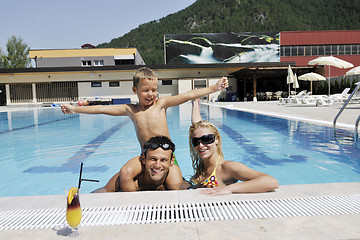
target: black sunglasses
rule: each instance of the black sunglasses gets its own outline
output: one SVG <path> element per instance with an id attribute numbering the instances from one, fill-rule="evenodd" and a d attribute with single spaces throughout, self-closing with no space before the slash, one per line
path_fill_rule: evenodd
<path id="1" fill-rule="evenodd" d="M 215 140 L 216 138 L 214 134 L 206 134 L 208 135 L 204 135 L 198 138 L 194 137 L 191 140 L 193 146 L 195 147 L 199 145 L 201 141 L 202 144 L 212 144 Z"/>
<path id="2" fill-rule="evenodd" d="M 152 149 L 150 150 L 155 150 L 159 148 L 160 147 L 164 150 L 172 150 L 173 153 L 175 151 L 175 147 L 174 144 L 162 143 L 146 143 L 144 146 L 143 150 L 143 154 L 147 155 L 146 154 L 147 150 Z"/>

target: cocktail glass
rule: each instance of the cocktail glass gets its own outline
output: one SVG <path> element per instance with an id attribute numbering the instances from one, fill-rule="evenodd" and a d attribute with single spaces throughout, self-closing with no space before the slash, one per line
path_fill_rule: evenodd
<path id="1" fill-rule="evenodd" d="M 72 229 L 72 235 L 77 235 L 78 233 L 78 227 L 81 221 L 82 217 L 82 212 L 80 204 L 79 196 L 79 192 L 77 188 L 76 189 L 75 187 L 70 189 L 67 199 L 66 219 L 68 224 Z"/>

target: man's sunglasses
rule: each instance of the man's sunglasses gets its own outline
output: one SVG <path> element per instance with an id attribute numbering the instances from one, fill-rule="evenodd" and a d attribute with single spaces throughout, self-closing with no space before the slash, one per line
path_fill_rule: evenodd
<path id="1" fill-rule="evenodd" d="M 147 150 L 152 149 L 150 150 L 155 150 L 159 148 L 160 147 L 164 150 L 172 150 L 173 153 L 175 151 L 175 147 L 174 144 L 162 143 L 148 143 L 150 144 L 145 144 L 143 149 L 143 153 L 146 154 Z"/>
<path id="2" fill-rule="evenodd" d="M 208 135 L 204 135 L 198 138 L 194 137 L 191 140 L 193 146 L 195 147 L 199 145 L 201 141 L 202 144 L 212 144 L 215 140 L 216 138 L 214 134 L 206 134 Z"/>

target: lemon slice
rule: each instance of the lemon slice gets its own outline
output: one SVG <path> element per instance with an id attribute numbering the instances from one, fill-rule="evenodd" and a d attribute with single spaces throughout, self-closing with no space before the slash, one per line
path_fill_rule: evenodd
<path id="1" fill-rule="evenodd" d="M 68 204 L 72 204 L 71 203 L 73 199 L 75 194 L 76 195 L 78 191 L 79 190 L 75 187 L 74 187 L 70 189 L 68 195 Z"/>

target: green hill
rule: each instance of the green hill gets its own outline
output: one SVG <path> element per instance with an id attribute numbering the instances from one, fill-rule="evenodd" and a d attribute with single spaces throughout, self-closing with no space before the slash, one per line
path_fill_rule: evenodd
<path id="1" fill-rule="evenodd" d="M 349 30 L 360 29 L 360 0 L 262 0 L 198 0 L 194 3 L 185 9 L 155 21 L 152 21 L 141 25 L 121 37 L 112 39 L 109 43 L 103 43 L 97 46 L 100 48 L 113 47 L 118 48 L 129 47 L 133 47 L 137 48 L 147 64 L 164 64 L 164 34 L 207 33 L 252 32 L 308 31 L 313 30 Z"/>

